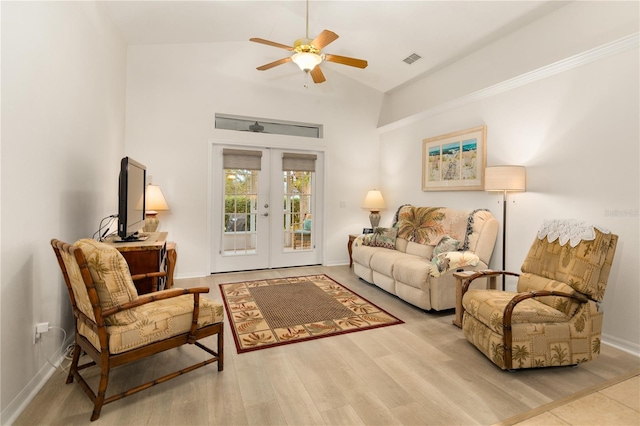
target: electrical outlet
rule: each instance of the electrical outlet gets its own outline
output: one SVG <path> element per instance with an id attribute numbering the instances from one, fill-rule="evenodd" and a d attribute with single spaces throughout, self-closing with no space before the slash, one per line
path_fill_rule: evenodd
<path id="1" fill-rule="evenodd" d="M 40 338 L 42 333 L 45 333 L 49 331 L 49 322 L 40 322 L 42 323 L 37 323 L 34 328 L 33 344 L 35 344 Z"/>

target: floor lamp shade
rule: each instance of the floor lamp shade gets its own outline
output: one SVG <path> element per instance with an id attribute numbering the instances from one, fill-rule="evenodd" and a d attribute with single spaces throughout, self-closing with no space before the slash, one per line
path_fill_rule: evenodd
<path id="1" fill-rule="evenodd" d="M 159 186 L 151 184 L 146 186 L 145 196 L 146 212 L 144 232 L 154 232 L 157 230 L 159 223 L 157 216 L 158 211 L 165 211 L 170 209 L 163 194 Z"/>
<path id="2" fill-rule="evenodd" d="M 521 192 L 526 191 L 526 170 L 524 166 L 494 166 L 485 168 L 485 191 L 497 191 L 502 192 L 503 215 L 502 238 L 502 270 L 506 270 L 506 231 L 507 217 L 506 200 L 507 192 Z M 505 275 L 502 275 L 502 289 L 505 290 Z"/>
<path id="3" fill-rule="evenodd" d="M 379 190 L 373 189 L 368 192 L 363 203 L 362 208 L 370 210 L 370 214 L 369 216 L 372 229 L 378 226 L 380 220 L 380 216 L 379 211 L 382 209 L 387 208 L 381 193 Z"/>
<path id="4" fill-rule="evenodd" d="M 517 191 L 521 192 L 526 190 L 526 170 L 524 166 L 494 166 L 485 168 L 485 191 Z"/>

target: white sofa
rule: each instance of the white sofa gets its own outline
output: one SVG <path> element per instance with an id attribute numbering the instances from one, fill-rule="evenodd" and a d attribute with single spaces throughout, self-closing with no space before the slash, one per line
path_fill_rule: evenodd
<path id="1" fill-rule="evenodd" d="M 391 228 L 376 228 L 374 234 L 362 235 L 355 239 L 352 245 L 352 255 L 354 271 L 360 278 L 422 309 L 440 311 L 455 307 L 455 279 L 452 273 L 459 271 L 487 269 L 494 247 L 498 231 L 498 222 L 488 210 L 463 211 L 445 208 L 417 207 L 406 205 L 400 208 Z M 486 280 L 474 280 L 474 288 L 486 287 Z"/>

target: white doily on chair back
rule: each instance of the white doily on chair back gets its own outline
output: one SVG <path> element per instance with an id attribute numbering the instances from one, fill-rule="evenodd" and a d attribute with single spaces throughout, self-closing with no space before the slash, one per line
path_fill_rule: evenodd
<path id="1" fill-rule="evenodd" d="M 582 241 L 590 241 L 595 239 L 595 228 L 604 233 L 610 233 L 606 229 L 586 224 L 580 221 L 572 219 L 555 219 L 544 221 L 538 233 L 538 238 L 541 240 L 547 237 L 550 243 L 559 238 L 560 245 L 565 245 L 569 240 L 571 247 L 575 247 Z"/>

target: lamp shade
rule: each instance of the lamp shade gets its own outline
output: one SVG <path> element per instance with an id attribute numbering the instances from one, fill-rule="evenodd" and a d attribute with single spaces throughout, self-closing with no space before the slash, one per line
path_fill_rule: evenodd
<path id="1" fill-rule="evenodd" d="M 380 191 L 375 189 L 368 192 L 363 203 L 362 208 L 367 209 L 371 211 L 378 211 L 381 209 L 387 208 L 386 207 L 384 200 Z"/>
<path id="2" fill-rule="evenodd" d="M 159 186 L 151 184 L 148 184 L 146 188 L 145 196 L 146 208 L 147 211 L 160 211 L 169 210 L 169 207 L 163 194 Z"/>
<path id="3" fill-rule="evenodd" d="M 485 191 L 506 191 L 521 192 L 526 191 L 526 170 L 524 166 L 494 166 L 485 168 Z"/>
<path id="4" fill-rule="evenodd" d="M 301 70 L 306 71 L 310 71 L 323 61 L 320 55 L 310 52 L 299 52 L 294 54 L 291 58 L 293 62 L 299 66 Z"/>

